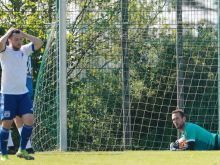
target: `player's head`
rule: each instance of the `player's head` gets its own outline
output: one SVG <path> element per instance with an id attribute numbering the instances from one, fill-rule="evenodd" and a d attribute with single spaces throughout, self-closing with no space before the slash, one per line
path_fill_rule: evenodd
<path id="1" fill-rule="evenodd" d="M 182 109 L 177 109 L 173 111 L 172 114 L 172 119 L 174 126 L 178 129 L 183 129 L 186 121 L 186 118 L 184 113 Z"/>
<path id="2" fill-rule="evenodd" d="M 8 39 L 9 45 L 11 45 L 14 50 L 19 50 L 21 48 L 23 40 L 23 37 L 21 31 L 17 29 L 16 29 L 12 31 Z"/>

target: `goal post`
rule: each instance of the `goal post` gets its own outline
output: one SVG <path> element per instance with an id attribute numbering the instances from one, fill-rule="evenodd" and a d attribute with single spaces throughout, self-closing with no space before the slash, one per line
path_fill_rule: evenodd
<path id="1" fill-rule="evenodd" d="M 130 91 L 129 72 L 129 61 L 128 56 L 129 58 L 128 45 L 128 4 L 129 4 L 128 0 L 122 0 L 121 3 L 121 7 L 122 13 L 121 11 L 122 17 L 122 39 L 121 37 L 122 43 L 122 89 L 122 98 L 123 104 L 122 102 L 123 116 L 123 137 L 124 149 L 130 149 L 132 146 L 131 120 L 130 103 Z"/>
<path id="2" fill-rule="evenodd" d="M 59 124 L 60 122 L 59 131 L 59 147 L 61 151 L 67 151 L 67 87 L 66 89 L 67 84 L 66 77 L 67 77 L 66 60 L 67 59 L 66 56 L 67 55 L 66 50 L 66 42 L 67 44 L 66 35 L 67 34 L 66 25 L 66 0 L 57 0 L 59 1 L 58 10 L 58 44 L 59 68 L 58 72 L 59 80 L 59 113 Z"/>

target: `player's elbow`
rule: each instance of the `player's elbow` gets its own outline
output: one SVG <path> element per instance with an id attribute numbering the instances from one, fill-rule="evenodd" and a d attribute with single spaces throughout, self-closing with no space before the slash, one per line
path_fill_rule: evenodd
<path id="1" fill-rule="evenodd" d="M 0 41 L 0 52 L 2 52 L 5 48 L 4 44 Z"/>

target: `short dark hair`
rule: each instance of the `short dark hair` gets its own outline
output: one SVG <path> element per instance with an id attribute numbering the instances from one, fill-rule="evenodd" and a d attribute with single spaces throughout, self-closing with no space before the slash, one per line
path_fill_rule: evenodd
<path id="1" fill-rule="evenodd" d="M 15 29 L 15 30 L 12 31 L 8 38 L 11 38 L 13 34 L 20 34 L 20 30 Z"/>
<path id="2" fill-rule="evenodd" d="M 181 109 L 177 109 L 173 111 L 172 110 L 172 114 L 174 114 L 178 113 L 182 116 L 180 117 L 185 117 L 184 111 Z"/>

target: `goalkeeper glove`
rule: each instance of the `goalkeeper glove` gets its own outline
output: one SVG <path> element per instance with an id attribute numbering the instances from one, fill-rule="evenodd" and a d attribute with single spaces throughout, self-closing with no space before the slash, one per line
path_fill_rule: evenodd
<path id="1" fill-rule="evenodd" d="M 175 151 L 179 149 L 179 142 L 177 141 L 170 143 L 170 149 L 171 151 Z"/>

